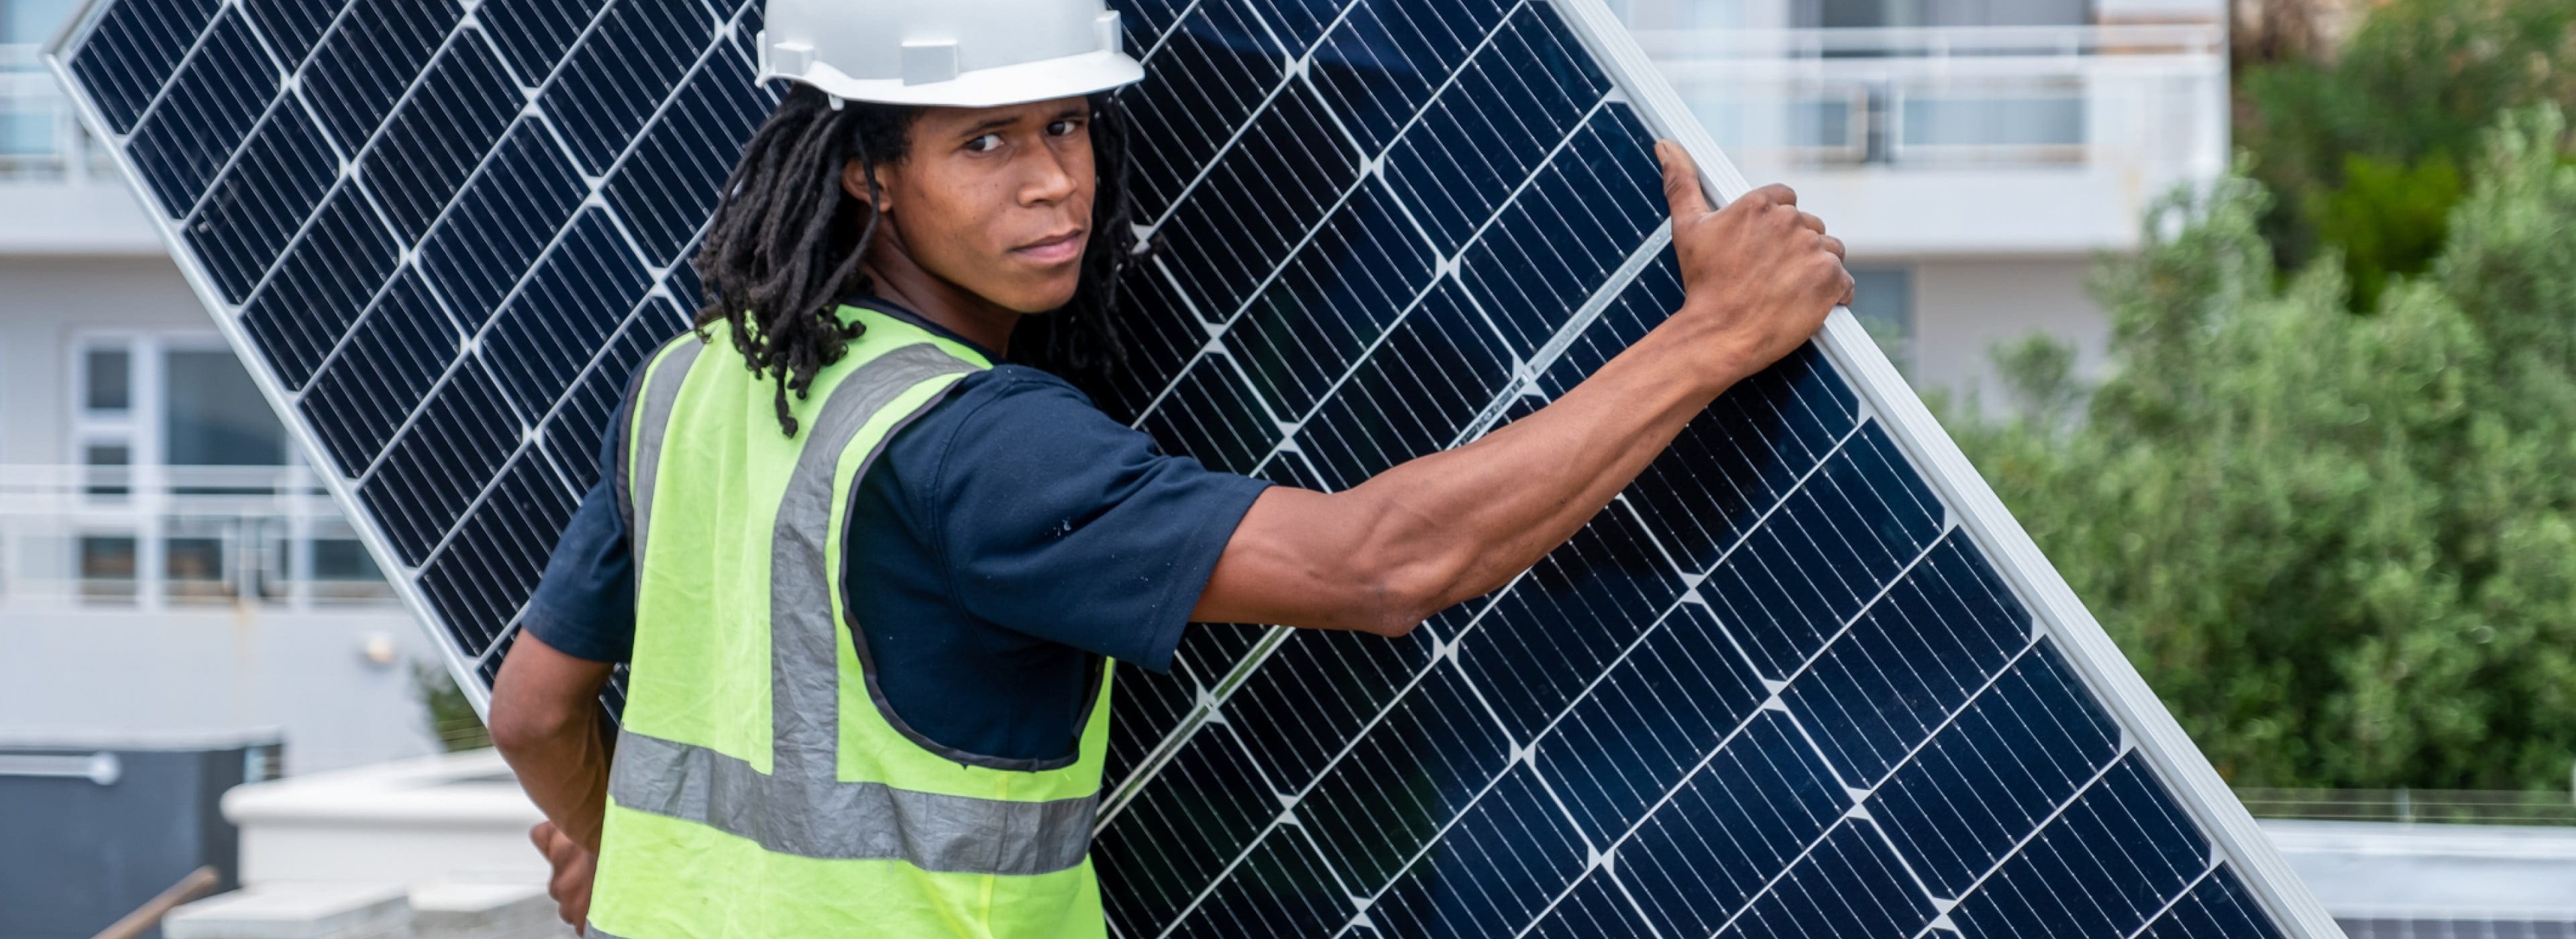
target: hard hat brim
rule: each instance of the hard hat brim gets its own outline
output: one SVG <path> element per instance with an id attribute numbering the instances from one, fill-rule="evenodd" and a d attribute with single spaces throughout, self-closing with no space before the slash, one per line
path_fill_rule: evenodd
<path id="1" fill-rule="evenodd" d="M 944 81 L 910 84 L 894 79 L 866 80 L 853 78 L 818 60 L 796 74 L 773 68 L 763 72 L 761 79 L 781 79 L 807 85 L 844 100 L 908 106 L 994 107 L 1090 94 L 1131 84 L 1143 78 L 1143 65 L 1121 51 L 1099 51 L 1047 60 L 964 72 Z"/>

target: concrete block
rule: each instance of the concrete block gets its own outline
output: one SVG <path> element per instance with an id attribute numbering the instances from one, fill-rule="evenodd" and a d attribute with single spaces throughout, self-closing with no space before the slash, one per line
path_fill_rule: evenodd
<path id="1" fill-rule="evenodd" d="M 403 886 L 335 883 L 285 883 L 232 892 L 181 906 L 164 919 L 161 930 L 167 939 L 401 939 L 408 936 L 414 914 Z"/>

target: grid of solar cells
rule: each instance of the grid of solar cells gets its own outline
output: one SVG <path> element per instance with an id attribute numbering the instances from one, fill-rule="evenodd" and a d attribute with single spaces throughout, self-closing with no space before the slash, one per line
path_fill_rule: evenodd
<path id="1" fill-rule="evenodd" d="M 698 293 L 681 262 L 712 208 L 719 183 L 775 96 L 753 84 L 751 45 L 759 4 L 728 0 L 486 0 L 469 11 L 455 0 L 352 5 L 345 0 L 127 0 L 109 7 L 67 64 L 214 295 L 208 298 L 249 337 L 245 359 L 282 389 L 325 463 L 355 494 L 361 522 L 379 532 L 465 658 L 487 678 L 577 496 L 598 478 L 597 445 L 636 361 L 684 327 Z"/>
<path id="2" fill-rule="evenodd" d="M 1744 383 L 1700 416 L 1610 509 L 1507 589 L 1442 613 L 1408 639 L 1195 628 L 1169 677 L 1121 667 L 1110 777 L 1154 772 L 1116 802 L 1095 852 L 1119 935 L 2277 935 L 2263 913 L 1842 375 L 1813 348 Z M 755 2 L 672 0 L 433 0 L 356 9 L 337 0 L 125 0 L 109 8 L 68 66 L 249 346 L 456 642 L 488 684 L 549 545 L 598 467 L 594 447 L 635 361 L 679 327 L 697 292 L 682 259 L 740 142 L 773 99 L 749 81 Z M 1125 95 L 1139 126 L 1138 194 L 1158 249 L 1130 280 L 1132 368 L 1106 405 L 1207 464 L 1331 490 L 1531 412 L 1651 329 L 1680 299 L 1644 124 L 1546 3 L 1460 0 L 1137 0 L 1119 4 L 1151 78 Z"/>
<path id="3" fill-rule="evenodd" d="M 1602 515 L 1508 588 L 1443 613 L 1406 639 L 1197 626 L 1168 677 L 1122 668 L 1111 755 L 1113 781 L 1146 766 L 1153 775 L 1123 790 L 1094 848 L 1114 931 L 1120 936 L 1923 936 L 2278 936 L 2214 849 L 1850 385 L 1811 348 L 1729 392 Z M 1143 356 L 1118 403 L 1167 446 L 1213 465 L 1322 489 L 1345 488 L 1409 458 L 1466 441 L 1563 393 L 1662 319 L 1680 300 L 1646 128 L 1548 5 L 1454 0 L 1202 0 L 1184 5 L 1121 4 L 1149 77 L 1129 98 L 1139 126 L 1143 198 L 1158 249 L 1130 287 Z"/>

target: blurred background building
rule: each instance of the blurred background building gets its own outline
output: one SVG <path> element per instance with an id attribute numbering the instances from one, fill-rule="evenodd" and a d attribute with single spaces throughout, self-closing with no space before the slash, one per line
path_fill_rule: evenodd
<path id="1" fill-rule="evenodd" d="M 429 754 L 437 748 L 415 688 L 412 661 L 434 661 L 423 637 L 300 458 L 148 225 L 128 185 L 84 137 L 37 52 L 75 6 L 73 0 L 0 0 L 0 649 L 0 743 L 80 747 L 192 747 L 204 739 L 260 739 L 250 778 Z"/>
<path id="2" fill-rule="evenodd" d="M 1624 13 L 1641 43 L 1750 180 L 1786 182 L 1847 243 L 1857 284 L 1855 308 L 1915 384 L 1998 398 L 1988 349 L 2038 330 L 2074 346 L 2079 370 L 2099 369 L 2109 327 L 2084 285 L 2097 253 L 2134 247 L 2142 209 L 2176 185 L 2212 180 L 2227 170 L 2229 147 L 2226 6 L 2223 0 L 1624 0 Z"/>
<path id="3" fill-rule="evenodd" d="M 273 923 L 300 910 L 375 922 L 398 904 L 478 930 L 475 910 L 505 910 L 524 928 L 530 895 L 440 885 L 459 870 L 533 883 L 520 833 L 533 814 L 489 754 L 445 757 L 415 669 L 438 660 L 221 339 L 104 154 L 86 139 L 36 55 L 77 0 L 0 0 L 0 911 L 0 939 L 86 935 L 201 863 L 251 890 L 196 913 L 200 925 Z M 2323 49 L 2363 0 L 2069 0 L 1609 0 L 1749 179 L 1785 181 L 1851 245 L 1860 314 L 1916 384 L 1999 403 L 1991 347 L 2039 331 L 2072 345 L 2079 371 L 2101 371 L 2109 325 L 2084 283 L 2099 254 L 2136 248 L 2141 211 L 2170 188 L 2216 180 L 2230 165 L 2230 17 L 2267 43 Z M 2417 817 L 2416 804 L 2482 804 L 2475 796 L 2339 795 L 2310 792 L 2248 794 L 2296 868 L 2358 935 L 2576 935 L 2576 809 L 2543 799 Z M 439 860 L 399 870 L 373 862 Z"/>

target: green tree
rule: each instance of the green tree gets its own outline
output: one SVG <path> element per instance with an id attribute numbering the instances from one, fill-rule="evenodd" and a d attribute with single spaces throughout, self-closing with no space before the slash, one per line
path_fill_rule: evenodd
<path id="1" fill-rule="evenodd" d="M 2094 286 L 2114 320 L 2115 374 L 2095 388 L 2076 385 L 2063 350 L 2029 344 L 2000 354 L 2023 413 L 1997 421 L 1952 415 L 1961 443 L 2221 772 L 2245 786 L 2561 788 L 2576 754 L 2576 172 L 2556 159 L 2564 127 L 2554 107 L 2520 112 L 2495 131 L 2426 276 L 2390 278 L 2365 317 L 2346 313 L 2350 284 L 2337 257 L 2280 279 L 2259 228 L 2268 195 L 2242 175 L 2162 203 L 2145 222 L 2141 251 L 2105 261 Z"/>
<path id="2" fill-rule="evenodd" d="M 2374 310 L 2386 276 L 2422 274 L 2442 247 L 2442 220 L 2463 192 L 2457 168 L 2475 156 L 2484 124 L 2499 112 L 2543 102 L 2576 107 L 2576 0 L 2397 0 L 2374 8 L 2332 61 L 2289 60 L 2256 65 L 2239 72 L 2238 142 L 2256 157 L 2252 174 L 2282 198 L 2261 217 L 2278 262 L 2293 270 L 2329 253 L 2342 257 L 2349 280 L 2351 309 Z"/>

